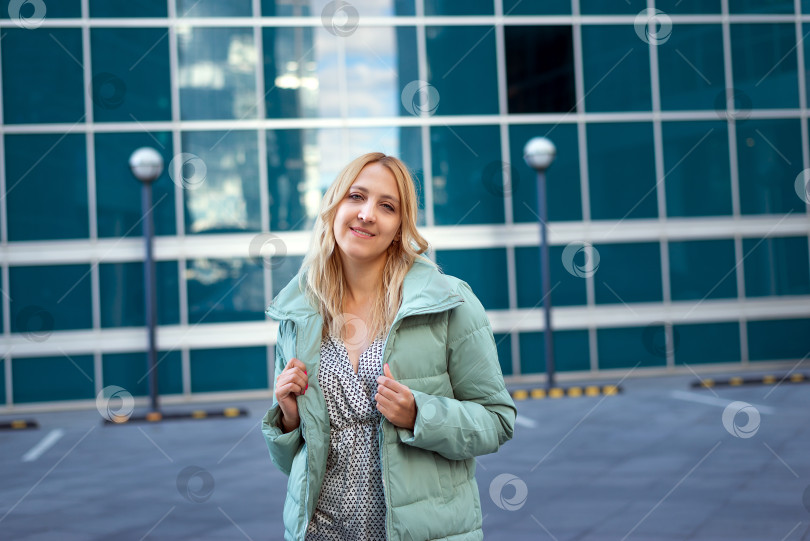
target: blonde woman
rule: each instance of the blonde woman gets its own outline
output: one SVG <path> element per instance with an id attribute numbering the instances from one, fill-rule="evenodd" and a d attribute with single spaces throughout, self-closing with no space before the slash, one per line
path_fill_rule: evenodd
<path id="1" fill-rule="evenodd" d="M 276 351 L 274 401 L 261 426 L 274 464 L 289 477 L 283 515 L 286 540 L 408 540 L 451 539 L 455 541 L 483 539 L 480 499 L 475 477 L 475 456 L 494 452 L 513 435 L 516 411 L 501 374 L 492 330 L 482 305 L 465 282 L 444 274 L 423 254 L 429 245 L 416 229 L 417 199 L 414 183 L 405 165 L 395 157 L 370 152 L 349 163 L 325 193 L 309 251 L 298 274 L 278 295 L 265 312 L 280 323 Z"/>

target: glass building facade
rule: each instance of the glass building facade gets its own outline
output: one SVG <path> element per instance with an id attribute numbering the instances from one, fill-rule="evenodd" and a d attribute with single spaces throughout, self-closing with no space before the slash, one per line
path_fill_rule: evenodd
<path id="1" fill-rule="evenodd" d="M 343 165 L 361 153 L 377 150 L 401 157 L 415 173 L 420 199 L 419 223 L 442 270 L 468 281 L 488 311 L 506 380 L 544 373 L 536 178 L 522 160 L 522 147 L 533 136 L 546 136 L 557 145 L 557 158 L 548 172 L 549 235 L 557 370 L 574 376 L 695 370 L 716 367 L 792 366 L 810 353 L 810 308 L 808 90 L 810 0 L 629 0 L 622 2 L 599 0 L 356 0 L 345 2 L 290 0 L 31 0 L 0 19 L 1 130 L 0 145 L 0 236 L 2 255 L 0 411 L 21 404 L 90 400 L 106 385 L 120 385 L 137 396 L 147 394 L 141 189 L 127 167 L 130 153 L 145 145 L 161 152 L 167 167 L 154 185 L 152 215 L 156 232 L 160 392 L 178 398 L 233 391 L 266 396 L 272 387 L 275 328 L 263 309 L 296 272 L 305 252 L 321 195 Z"/>

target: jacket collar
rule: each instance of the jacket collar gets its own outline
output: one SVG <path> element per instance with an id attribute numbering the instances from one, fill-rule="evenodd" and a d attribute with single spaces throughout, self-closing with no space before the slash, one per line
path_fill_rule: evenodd
<path id="1" fill-rule="evenodd" d="M 435 267 L 433 263 L 422 256 L 417 257 L 403 280 L 403 299 L 396 319 L 419 313 L 437 312 L 449 309 L 464 301 L 453 289 L 443 274 Z M 318 312 L 311 304 L 299 285 L 300 272 L 283 288 L 266 309 L 265 314 L 278 321 L 289 319 L 299 322 L 314 316 L 319 316 Z"/>

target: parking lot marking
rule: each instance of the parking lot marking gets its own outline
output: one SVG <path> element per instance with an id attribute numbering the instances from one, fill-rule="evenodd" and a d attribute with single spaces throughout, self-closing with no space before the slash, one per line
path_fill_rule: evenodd
<path id="1" fill-rule="evenodd" d="M 535 428 L 537 425 L 535 421 L 529 418 L 521 416 L 522 415 L 517 415 L 515 420 L 515 424 L 521 425 L 530 428 Z"/>
<path id="2" fill-rule="evenodd" d="M 721 407 L 725 407 L 734 401 L 700 395 L 700 394 L 684 391 L 675 390 L 670 393 L 671 397 L 681 400 L 703 403 Z M 761 414 L 772 414 L 775 412 L 772 407 L 752 404 Z"/>
<path id="3" fill-rule="evenodd" d="M 64 436 L 65 432 L 63 429 L 54 429 L 47 434 L 43 439 L 22 456 L 22 462 L 31 462 L 36 460 L 56 443 Z"/>

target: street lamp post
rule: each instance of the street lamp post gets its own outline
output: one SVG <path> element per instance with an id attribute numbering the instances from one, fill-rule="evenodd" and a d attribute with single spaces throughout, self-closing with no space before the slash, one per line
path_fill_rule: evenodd
<path id="1" fill-rule="evenodd" d="M 129 164 L 132 173 L 142 186 L 141 197 L 143 232 L 146 247 L 144 268 L 146 324 L 148 333 L 148 358 L 150 405 L 151 412 L 159 414 L 157 367 L 155 335 L 157 315 L 156 302 L 155 267 L 153 256 L 153 246 L 154 228 L 151 210 L 152 204 L 152 184 L 160 175 L 163 169 L 164 161 L 162 157 L 155 149 L 148 147 L 143 147 L 134 151 L 130 157 Z"/>
<path id="2" fill-rule="evenodd" d="M 543 137 L 535 137 L 528 141 L 524 148 L 524 161 L 537 172 L 537 196 L 540 227 L 540 251 L 541 291 L 544 313 L 545 360 L 547 379 L 547 388 L 550 389 L 555 386 L 555 366 L 551 318 L 550 277 L 549 250 L 547 238 L 547 223 L 546 178 L 545 171 L 552 163 L 556 155 L 556 147 L 551 141 Z"/>

